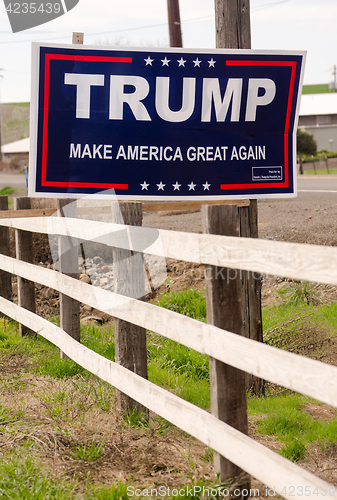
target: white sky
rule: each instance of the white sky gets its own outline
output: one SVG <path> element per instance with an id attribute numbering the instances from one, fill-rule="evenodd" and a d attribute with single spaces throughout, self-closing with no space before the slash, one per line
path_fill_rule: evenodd
<path id="1" fill-rule="evenodd" d="M 161 46 L 168 45 L 167 10 L 167 0 L 96 0 L 80 0 L 77 6 L 68 13 L 57 19 L 39 27 L 16 34 L 12 34 L 3 1 L 0 0 L 0 76 L 1 102 L 22 102 L 30 100 L 30 41 L 44 41 L 54 43 L 71 43 L 72 31 L 85 32 L 84 42 L 91 45 L 112 45 L 125 42 L 129 45 L 144 45 Z M 333 80 L 333 69 L 337 61 L 337 0 L 251 0 L 252 49 L 291 50 L 306 50 L 308 54 L 304 80 L 304 84 L 328 83 Z M 214 0 L 180 0 L 180 10 L 182 25 L 184 48 L 215 48 Z"/>

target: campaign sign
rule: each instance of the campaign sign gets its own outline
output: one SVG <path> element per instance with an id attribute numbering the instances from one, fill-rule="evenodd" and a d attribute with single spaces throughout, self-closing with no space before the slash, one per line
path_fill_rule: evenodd
<path id="1" fill-rule="evenodd" d="M 29 196 L 79 197 L 84 196 L 163 200 L 283 197 L 296 196 L 296 132 L 305 53 L 241 50 L 131 49 L 33 43 L 30 171 Z"/>

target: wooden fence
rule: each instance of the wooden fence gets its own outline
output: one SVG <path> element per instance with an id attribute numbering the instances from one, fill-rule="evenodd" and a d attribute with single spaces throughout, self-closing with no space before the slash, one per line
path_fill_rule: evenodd
<path id="1" fill-rule="evenodd" d="M 212 325 L 203 323 L 142 301 L 101 289 L 95 288 L 88 284 L 56 271 L 19 260 L 3 254 L 0 258 L 0 269 L 5 272 L 50 287 L 71 298 L 116 317 L 152 331 L 238 369 L 337 407 L 337 367 L 281 350 L 235 334 Z M 52 342 L 74 361 L 152 411 L 166 419 L 201 441 L 221 455 L 286 498 L 302 498 L 304 490 L 307 496 L 329 496 L 329 484 L 270 450 L 209 413 L 198 408 L 121 366 L 95 353 L 72 338 L 60 328 L 32 312 L 13 303 L 4 297 L 0 297 L 0 311 Z M 73 237 L 83 241 L 96 241 L 114 247 L 201 264 L 223 267 L 337 285 L 337 248 L 225 236 L 158 230 L 154 239 L 153 229 L 140 227 L 59 217 L 13 217 L 0 219 L 0 228 L 10 227 L 20 231 Z"/>

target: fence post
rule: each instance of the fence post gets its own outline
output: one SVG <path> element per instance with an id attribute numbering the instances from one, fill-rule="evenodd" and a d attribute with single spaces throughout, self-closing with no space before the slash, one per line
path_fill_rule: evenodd
<path id="1" fill-rule="evenodd" d="M 301 156 L 299 156 L 300 167 L 299 168 L 300 174 L 302 175 L 304 174 L 303 167 L 303 160 Z"/>
<path id="2" fill-rule="evenodd" d="M 207 269 L 206 278 L 206 291 L 207 317 L 208 323 L 240 335 L 244 335 L 242 308 L 242 286 L 240 273 L 236 270 L 211 266 Z M 209 358 L 210 371 L 211 411 L 216 417 L 242 432 L 248 434 L 245 373 L 213 358 Z M 234 205 L 221 205 L 209 206 L 202 206 L 203 232 L 210 234 L 217 234 L 231 236 L 240 236 L 238 207 Z M 243 470 L 218 453 L 214 451 L 214 465 L 215 473 L 220 475 L 219 480 L 223 482 L 235 479 L 240 482 L 240 489 L 250 489 L 250 479 Z"/>
<path id="3" fill-rule="evenodd" d="M 148 378 L 147 361 L 146 334 L 146 329 L 133 324 L 126 321 L 115 318 L 115 361 L 121 365 L 141 376 L 146 379 Z M 142 253 L 135 253 L 129 250 L 113 248 L 113 262 L 114 292 L 123 295 L 140 299 L 144 297 L 145 293 L 145 283 L 143 257 Z M 114 223 L 138 226 L 142 226 L 142 203 L 136 202 L 112 202 L 112 222 Z M 145 407 L 120 391 L 117 391 L 117 395 L 119 410 L 123 412 L 127 412 L 134 409 L 139 412 L 144 412 L 146 416 L 149 412 Z"/>
<path id="4" fill-rule="evenodd" d="M 11 301 L 12 295 L 11 278 L 11 274 L 0 269 L 0 295 L 6 299 Z M 0 227 L 0 254 L 8 256 L 10 255 L 10 233 L 8 227 Z M 8 210 L 8 196 L 0 196 L 0 210 Z M 6 315 L 0 314 L 0 317 L 4 317 Z"/>
<path id="5" fill-rule="evenodd" d="M 243 301 L 243 309 L 244 333 L 246 337 L 259 342 L 263 342 L 261 301 L 262 274 L 249 271 L 242 271 Z M 257 200 L 250 200 L 250 205 L 245 207 L 238 207 L 240 223 L 240 236 L 250 238 L 258 238 L 257 213 Z M 255 395 L 260 396 L 263 388 L 261 379 L 250 374 L 246 374 L 246 389 L 254 393 Z"/>
<path id="6" fill-rule="evenodd" d="M 328 161 L 327 156 L 325 156 L 325 160 L 327 172 L 329 174 L 330 173 L 329 170 Z"/>
<path id="7" fill-rule="evenodd" d="M 16 258 L 29 263 L 33 263 L 33 236 L 30 231 L 15 230 L 16 250 Z M 18 305 L 34 313 L 36 312 L 35 301 L 35 286 L 34 282 L 25 279 L 18 276 L 17 278 L 18 284 Z M 31 201 L 29 197 L 19 197 L 14 199 L 14 210 L 31 209 Z M 21 324 L 19 326 L 19 332 L 21 336 L 30 335 L 34 336 L 37 334 L 25 326 Z"/>
<path id="8" fill-rule="evenodd" d="M 80 302 L 64 294 L 60 293 L 60 327 L 79 343 L 80 339 Z M 59 271 L 75 279 L 79 279 L 78 264 L 78 247 L 76 239 L 69 236 L 59 236 L 58 241 L 59 263 Z M 76 200 L 70 199 L 58 199 L 57 202 L 58 215 L 62 217 L 66 217 L 77 218 L 77 204 Z M 61 358 L 68 357 L 61 351 Z"/>

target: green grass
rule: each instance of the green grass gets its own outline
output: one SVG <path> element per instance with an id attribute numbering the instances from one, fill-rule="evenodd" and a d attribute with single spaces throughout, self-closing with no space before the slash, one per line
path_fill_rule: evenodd
<path id="1" fill-rule="evenodd" d="M 92 462 L 98 460 L 103 454 L 104 450 L 104 446 L 105 440 L 96 440 L 94 436 L 91 440 L 84 443 L 77 443 L 72 447 L 72 451 L 69 453 L 73 459 L 77 460 L 88 461 Z"/>
<path id="2" fill-rule="evenodd" d="M 279 288 L 278 292 L 280 296 L 284 299 L 287 304 L 298 305 L 302 304 L 311 305 L 315 305 L 319 303 L 317 288 L 316 284 L 311 283 L 304 281 L 292 281 L 283 286 Z"/>
<path id="3" fill-rule="evenodd" d="M 260 433 L 273 436 L 282 444 L 280 453 L 290 460 L 297 461 L 305 459 L 309 443 L 317 443 L 322 449 L 337 441 L 337 418 L 328 422 L 316 420 L 305 410 L 313 401 L 304 396 L 287 391 L 281 396 L 270 392 L 268 396 L 260 398 L 248 397 L 248 412 L 256 418 L 257 428 Z M 0 319 L 0 353 L 9 352 L 26 354 L 31 364 L 30 369 L 36 373 L 47 375 L 60 380 L 60 386 L 39 395 L 45 406 L 45 415 L 54 421 L 71 421 L 76 413 L 79 419 L 86 409 L 78 406 L 76 394 L 84 394 L 90 374 L 70 360 L 60 360 L 59 350 L 41 337 L 20 339 L 16 322 Z M 284 302 L 280 305 L 264 308 L 263 321 L 266 343 L 298 353 L 302 339 L 297 332 L 306 332 L 309 327 L 322 334 L 337 335 L 337 303 L 319 304 L 316 289 L 312 284 L 304 282 L 288 282 L 279 290 Z M 206 410 L 210 410 L 210 398 L 208 357 L 149 331 L 147 344 L 149 380 L 171 391 L 186 400 Z M 185 292 L 164 294 L 156 303 L 161 306 L 203 321 L 207 319 L 204 293 L 193 289 Z M 108 324 L 104 326 L 81 326 L 81 341 L 91 349 L 113 361 L 115 351 L 113 326 Z M 95 440 L 91 443 L 79 443 L 72 451 L 74 459 L 90 461 L 98 459 L 103 448 L 103 443 Z M 92 393 L 95 404 L 104 411 L 110 411 L 112 390 L 108 384 L 101 382 L 96 384 Z M 140 415 L 127 414 L 125 418 L 126 425 L 133 427 L 146 427 L 149 423 Z M 21 409 L 11 413 L 0 406 L 0 426 L 2 421 L 13 421 L 19 417 Z M 17 379 L 8 377 L 0 383 L 16 385 Z M 107 489 L 100 498 L 113 498 L 114 493 Z M 68 386 L 62 384 L 64 380 L 70 382 Z M 210 452 L 205 458 L 207 462 L 211 456 Z"/>
<path id="4" fill-rule="evenodd" d="M 202 408 L 208 409 L 210 405 L 209 374 L 208 357 L 175 342 L 157 335 L 151 334 L 148 341 L 149 379 L 159 385 L 174 392 L 184 399 Z M 204 292 L 192 288 L 185 291 L 164 293 L 155 303 L 157 305 L 200 321 L 206 322 L 206 304 Z"/>
<path id="5" fill-rule="evenodd" d="M 11 106 L 26 107 L 30 107 L 30 102 L 20 102 L 18 103 L 7 103 L 3 104 L 4 106 L 8 105 Z"/>
<path id="6" fill-rule="evenodd" d="M 313 85 L 303 85 L 302 95 L 303 94 L 310 94 L 325 93 L 329 93 L 334 91 L 329 89 L 329 84 L 315 84 Z"/>
<path id="7" fill-rule="evenodd" d="M 329 173 L 325 170 L 327 169 L 317 169 L 316 172 L 312 169 L 310 170 L 304 170 L 304 175 L 323 175 L 321 174 L 328 175 L 336 175 L 337 173 L 337 169 L 329 169 Z"/>
<path id="8" fill-rule="evenodd" d="M 313 418 L 305 409 L 307 405 L 314 402 L 310 398 L 297 394 L 290 394 L 292 395 L 279 396 L 257 399 L 250 399 L 249 404 L 249 415 L 264 415 L 257 422 L 259 433 L 272 436 L 283 443 L 280 454 L 293 461 L 298 461 L 304 459 L 306 455 L 306 446 L 310 443 L 314 442 L 319 444 L 323 450 L 327 445 L 337 442 L 337 418 L 327 422 Z M 315 405 L 320 404 L 315 402 Z"/>
<path id="9" fill-rule="evenodd" d="M 18 191 L 18 189 L 8 186 L 6 186 L 0 190 L 0 196 L 7 196 L 13 194 L 13 193 Z"/>
<path id="10" fill-rule="evenodd" d="M 198 320 L 205 321 L 207 313 L 206 308 L 206 303 L 204 293 L 194 288 L 191 288 L 187 290 L 178 292 L 169 292 L 162 295 L 155 303 L 159 306 Z"/>
<path id="11" fill-rule="evenodd" d="M 0 464 L 0 496 L 2 499 L 19 500 L 128 500 L 127 489 L 127 484 L 121 481 L 115 483 L 108 487 L 101 485 L 95 485 L 88 481 L 84 483 L 77 480 L 61 479 L 56 479 L 52 474 L 45 471 L 44 467 L 20 449 L 20 453 L 13 452 L 5 454 L 2 458 Z"/>
<path id="12" fill-rule="evenodd" d="M 303 301 L 298 301 L 295 303 L 285 303 L 264 308 L 263 313 L 263 328 L 265 332 L 295 318 L 310 315 L 310 322 L 313 326 L 315 324 L 319 327 L 323 325 L 327 327 L 335 334 L 337 334 L 337 303 L 333 302 L 329 304 L 322 304 L 314 306 Z"/>
<path id="13" fill-rule="evenodd" d="M 23 458 L 12 453 L 2 457 L 0 468 L 0 494 L 1 498 L 13 500 L 46 500 L 50 499 L 57 500 L 73 500 L 81 498 L 73 493 L 74 483 L 56 480 L 43 472 L 41 468 L 29 456 Z"/>

